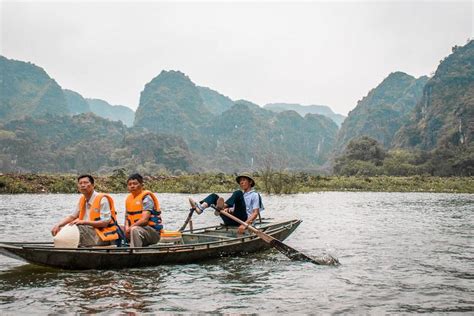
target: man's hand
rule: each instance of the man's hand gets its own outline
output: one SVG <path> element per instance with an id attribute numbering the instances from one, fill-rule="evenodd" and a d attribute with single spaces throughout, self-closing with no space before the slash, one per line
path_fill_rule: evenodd
<path id="1" fill-rule="evenodd" d="M 233 214 L 234 210 L 233 208 L 224 208 L 222 211 L 226 212 L 230 214 Z"/>
<path id="2" fill-rule="evenodd" d="M 83 220 L 81 220 L 77 218 L 75 219 L 68 224 L 71 225 L 82 225 L 86 222 Z"/>
<path id="3" fill-rule="evenodd" d="M 245 225 L 240 225 L 237 231 L 238 234 L 244 234 L 244 233 L 247 228 L 247 226 Z"/>
<path id="4" fill-rule="evenodd" d="M 56 235 L 61 229 L 62 228 L 58 225 L 55 225 L 51 230 L 51 232 L 52 236 L 56 236 Z"/>

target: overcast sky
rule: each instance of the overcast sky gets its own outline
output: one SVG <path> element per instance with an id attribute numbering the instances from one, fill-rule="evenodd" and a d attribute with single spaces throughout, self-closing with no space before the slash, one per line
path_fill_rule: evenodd
<path id="1" fill-rule="evenodd" d="M 64 88 L 73 90 L 88 98 L 101 98 L 112 104 L 120 104 L 136 109 L 143 86 L 164 70 L 179 70 L 187 74 L 196 85 L 209 87 L 235 100 L 245 99 L 261 105 L 276 102 L 329 105 L 335 112 L 345 115 L 356 106 L 357 102 L 393 71 L 402 71 L 417 77 L 435 72 L 440 60 L 450 54 L 452 45 L 465 45 L 468 38 L 473 38 L 473 2 L 407 1 L 377 2 L 373 1 L 303 2 L 173 2 L 143 1 L 138 3 L 130 1 L 16 1 L 0 0 L 1 24 L 0 54 L 8 58 L 31 62 L 41 67 Z"/>

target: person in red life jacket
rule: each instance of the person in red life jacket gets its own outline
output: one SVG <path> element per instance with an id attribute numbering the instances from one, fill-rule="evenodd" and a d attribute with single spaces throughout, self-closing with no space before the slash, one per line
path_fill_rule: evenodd
<path id="1" fill-rule="evenodd" d="M 160 232 L 163 228 L 160 207 L 158 200 L 152 192 L 143 189 L 143 178 L 140 174 L 137 173 L 130 175 L 127 181 L 127 188 L 130 193 L 126 199 L 125 205 L 126 209 L 125 234 L 130 241 L 130 247 L 143 247 L 157 243 L 160 238 Z"/>
<path id="2" fill-rule="evenodd" d="M 114 244 L 119 237 L 117 232 L 115 207 L 112 199 L 108 194 L 99 193 L 94 190 L 94 178 L 90 175 L 81 175 L 77 178 L 78 184 L 78 190 L 83 194 L 80 198 L 76 209 L 73 213 L 62 220 L 52 228 L 51 232 L 54 237 L 65 225 L 77 225 L 80 234 L 79 247 L 104 246 Z"/>

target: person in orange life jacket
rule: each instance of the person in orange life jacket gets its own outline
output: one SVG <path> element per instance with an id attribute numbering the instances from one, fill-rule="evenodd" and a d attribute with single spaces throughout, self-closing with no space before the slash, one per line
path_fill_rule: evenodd
<path id="1" fill-rule="evenodd" d="M 260 195 L 253 189 L 255 182 L 249 173 L 243 173 L 236 177 L 236 181 L 239 185 L 241 190 L 234 191 L 231 197 L 225 201 L 223 198 L 214 193 L 211 194 L 197 204 L 192 198 L 188 199 L 191 205 L 199 215 L 203 210 L 215 204 L 216 209 L 228 212 L 250 225 L 251 225 L 258 216 L 259 212 L 264 210 Z M 241 225 L 225 216 L 221 214 L 220 215 L 225 225 L 232 226 L 239 226 L 237 231 L 239 234 L 243 234 L 247 227 L 245 225 Z"/>
<path id="2" fill-rule="evenodd" d="M 104 246 L 114 244 L 118 236 L 116 224 L 116 214 L 112 198 L 108 194 L 99 193 L 94 190 L 94 178 L 90 175 L 81 175 L 77 178 L 78 184 L 78 189 L 82 194 L 75 211 L 70 215 L 66 217 L 53 227 L 51 232 L 54 237 L 65 225 L 77 225 L 80 234 L 79 247 Z"/>
<path id="3" fill-rule="evenodd" d="M 130 242 L 130 247 L 142 247 L 154 244 L 158 242 L 160 238 L 160 232 L 163 228 L 159 203 L 157 198 L 152 192 L 143 189 L 143 178 L 140 174 L 136 173 L 129 176 L 127 183 L 127 188 L 130 193 L 125 202 L 126 210 L 125 233 Z"/>

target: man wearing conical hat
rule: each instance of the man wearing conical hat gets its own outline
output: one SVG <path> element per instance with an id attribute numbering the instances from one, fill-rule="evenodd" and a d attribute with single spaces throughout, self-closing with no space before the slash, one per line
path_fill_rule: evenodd
<path id="1" fill-rule="evenodd" d="M 195 202 L 192 198 L 188 198 L 192 208 L 194 208 L 196 213 L 201 214 L 203 210 L 213 205 L 220 211 L 228 212 L 250 225 L 255 221 L 261 211 L 263 211 L 263 206 L 260 195 L 254 190 L 255 182 L 250 173 L 242 173 L 236 177 L 236 182 L 240 185 L 240 190 L 234 191 L 230 198 L 226 200 L 214 193 L 211 194 L 199 202 Z M 243 234 L 247 227 L 236 222 L 224 215 L 220 214 L 221 217 L 225 225 L 232 226 L 239 226 L 238 231 L 239 234 Z"/>

